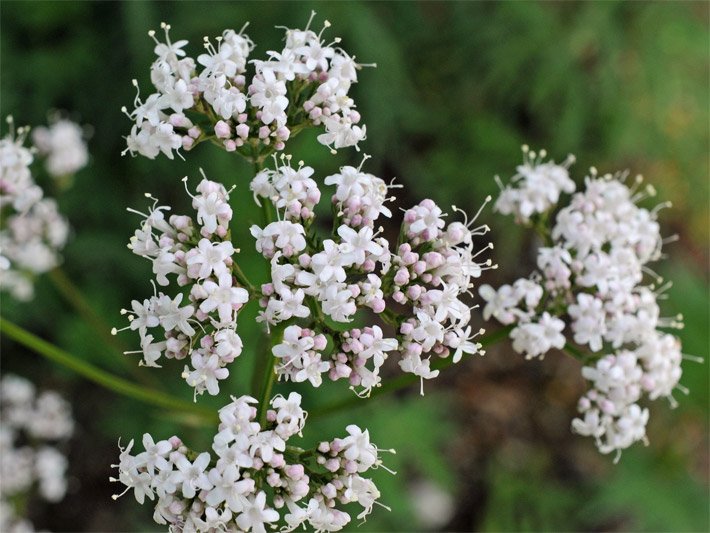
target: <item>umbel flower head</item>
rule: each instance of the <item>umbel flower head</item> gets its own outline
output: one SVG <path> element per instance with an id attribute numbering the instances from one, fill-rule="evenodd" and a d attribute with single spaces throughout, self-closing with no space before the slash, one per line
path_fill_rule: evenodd
<path id="1" fill-rule="evenodd" d="M 0 290 L 9 292 L 15 299 L 26 301 L 32 299 L 34 292 L 33 282 L 35 277 L 52 269 L 60 263 L 59 253 L 66 243 L 69 233 L 69 226 L 65 218 L 60 214 L 55 200 L 45 197 L 42 189 L 38 184 L 31 168 L 36 154 L 45 159 L 46 170 L 54 178 L 65 178 L 82 168 L 88 160 L 87 150 L 78 125 L 63 119 L 54 122 L 49 128 L 38 128 L 33 136 L 36 146 L 25 147 L 29 130 L 26 126 L 15 130 L 12 117 L 8 117 L 9 133 L 0 140 L 0 219 L 3 223 L 0 229 Z"/>
<path id="2" fill-rule="evenodd" d="M 627 173 L 599 175 L 593 167 L 584 182 L 585 190 L 574 193 L 575 187 L 568 174 L 568 167 L 575 159 L 570 155 L 563 166 L 543 161 L 546 153 L 535 154 L 523 146 L 524 162 L 508 186 L 504 186 L 494 208 L 504 214 L 515 214 L 516 221 L 533 226 L 545 241 L 537 255 L 538 270 L 528 277 L 496 289 L 484 284 L 479 291 L 485 300 L 484 319 L 494 318 L 503 324 L 513 326 L 510 333 L 514 349 L 528 358 L 543 357 L 551 348 L 577 350 L 574 345 L 587 348 L 592 354 L 581 372 L 592 386 L 579 403 L 580 418 L 573 420 L 573 431 L 594 437 L 601 453 L 619 452 L 639 440 L 644 441 L 648 412 L 639 402 L 644 396 L 651 400 L 666 396 L 674 405 L 673 389 L 685 390 L 679 385 L 682 355 L 679 340 L 661 329 L 682 327 L 681 317 L 661 318 L 657 300 L 669 287 L 646 265 L 660 258 L 663 243 L 675 238 L 662 240 L 657 217 L 659 210 L 670 205 L 666 201 L 649 211 L 637 204 L 656 193 L 651 186 L 642 189 L 642 178 L 637 176 L 629 187 Z M 562 193 L 573 194 L 568 202 L 559 202 Z"/>
<path id="3" fill-rule="evenodd" d="M 150 69 L 151 82 L 155 91 L 143 100 L 138 93 L 133 111 L 123 110 L 135 124 L 127 140 L 126 151 L 153 159 L 161 153 L 172 159 L 178 150 L 190 150 L 203 141 L 209 141 L 231 152 L 236 151 L 254 160 L 262 161 L 275 150 L 283 150 L 287 140 L 305 128 L 313 126 L 324 128 L 317 141 L 333 150 L 357 145 L 367 134 L 349 92 L 363 66 L 339 46 L 339 37 L 327 42 L 323 35 L 331 24 L 326 21 L 319 34 L 310 29 L 314 14 L 304 30 L 286 29 L 283 50 L 267 51 L 264 59 L 249 59 L 255 45 L 245 33 L 246 25 L 238 32 L 228 28 L 213 42 L 205 36 L 205 52 L 194 59 L 185 53 L 186 40 L 170 41 L 170 25 L 162 24 L 165 42 L 158 41 L 154 31 L 148 32 L 155 42 L 156 58 Z"/>
<path id="4" fill-rule="evenodd" d="M 156 502 L 154 520 L 180 531 L 241 531 L 264 532 L 283 522 L 282 531 L 292 531 L 300 527 L 318 531 L 339 531 L 352 519 L 342 506 L 353 503 L 362 508 L 356 518 L 364 519 L 379 502 L 380 493 L 374 483 L 363 475 L 383 465 L 379 456 L 382 451 L 370 442 L 369 432 L 354 425 L 346 426 L 347 436 L 322 442 L 314 449 L 305 450 L 288 443 L 304 429 L 307 414 L 301 407 L 301 396 L 293 391 L 287 398 L 278 395 L 272 399 L 263 426 L 257 420 L 256 399 L 246 396 L 235 398 L 219 411 L 220 424 L 212 442 L 211 451 L 200 452 L 189 450 L 177 436 L 157 442 L 148 432 L 142 437 L 143 451 L 132 456 L 133 440 L 121 451 L 117 467 L 119 475 L 111 480 L 125 485 L 124 493 L 132 489 L 136 500 L 142 505 L 146 499 Z"/>

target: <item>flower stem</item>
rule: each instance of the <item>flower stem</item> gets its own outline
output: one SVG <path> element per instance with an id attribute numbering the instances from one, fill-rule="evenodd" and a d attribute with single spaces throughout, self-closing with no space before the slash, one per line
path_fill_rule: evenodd
<path id="1" fill-rule="evenodd" d="M 116 358 L 124 368 L 126 368 L 133 377 L 144 384 L 153 387 L 158 387 L 159 383 L 138 370 L 137 366 L 130 363 L 124 356 L 126 349 L 110 332 L 110 327 L 88 302 L 79 288 L 74 284 L 61 267 L 57 267 L 49 272 L 48 277 L 60 294 L 92 328 L 105 345 L 115 350 L 120 357 Z"/>
<path id="2" fill-rule="evenodd" d="M 116 338 L 110 334 L 111 329 L 89 304 L 79 288 L 75 285 L 61 268 L 57 267 L 49 272 L 48 276 L 62 297 L 89 323 L 106 345 L 111 346 L 121 352 L 125 349 L 118 343 Z M 123 363 L 127 363 L 126 359 L 121 359 Z"/>
<path id="3" fill-rule="evenodd" d="M 585 354 L 579 349 L 575 346 L 568 342 L 567 342 L 563 348 L 562 351 L 584 364 L 587 364 L 594 361 L 597 358 L 592 355 Z"/>
<path id="4" fill-rule="evenodd" d="M 265 354 L 268 358 L 264 372 L 264 378 L 259 399 L 259 423 L 263 429 L 265 426 L 268 407 L 271 398 L 271 392 L 276 378 L 275 365 L 276 358 L 271 351 L 271 348 L 282 341 L 285 327 L 285 323 L 281 323 L 273 327 L 271 331 L 269 347 L 267 353 Z"/>
<path id="5" fill-rule="evenodd" d="M 377 396 L 399 390 L 417 382 L 420 378 L 413 374 L 406 373 L 400 375 L 376 388 L 371 391 L 370 397 Z M 310 418 L 318 418 L 330 415 L 340 411 L 355 407 L 363 404 L 362 399 L 354 395 L 326 406 L 319 409 L 314 410 L 309 414 Z M 483 347 L 489 346 L 498 342 L 506 338 L 513 327 L 514 326 L 506 326 L 481 337 L 478 342 Z M 432 362 L 431 367 L 433 369 L 442 370 L 452 365 L 452 357 L 442 359 L 438 359 Z"/>
<path id="6" fill-rule="evenodd" d="M 213 424 L 216 419 L 215 414 L 211 411 L 165 393 L 137 385 L 94 366 L 38 337 L 19 326 L 0 317 L 0 329 L 5 335 L 38 354 L 54 362 L 71 370 L 85 378 L 107 389 L 117 393 L 155 406 L 193 415 L 206 422 Z"/>

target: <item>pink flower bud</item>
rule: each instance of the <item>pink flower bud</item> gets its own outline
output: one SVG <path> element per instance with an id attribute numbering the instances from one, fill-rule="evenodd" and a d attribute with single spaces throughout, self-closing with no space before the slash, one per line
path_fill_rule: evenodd
<path id="1" fill-rule="evenodd" d="M 321 488 L 321 491 L 325 497 L 331 499 L 335 498 L 337 494 L 337 490 L 336 489 L 332 483 L 328 483 Z M 336 471 L 339 468 L 339 464 L 338 468 L 332 471 Z"/>
<path id="2" fill-rule="evenodd" d="M 227 139 L 231 136 L 231 130 L 229 125 L 225 121 L 221 120 L 215 124 L 214 128 L 215 134 L 218 138 Z"/>
<path id="3" fill-rule="evenodd" d="M 298 480 L 302 478 L 305 472 L 302 464 L 295 464 L 291 465 L 287 465 L 284 470 L 285 474 L 289 477 L 294 480 Z"/>
<path id="4" fill-rule="evenodd" d="M 340 463 L 339 459 L 335 458 L 332 458 L 327 460 L 325 464 L 325 468 L 331 472 L 336 472 L 340 467 Z"/>
<path id="5" fill-rule="evenodd" d="M 237 135 L 237 136 L 243 139 L 247 138 L 249 133 L 249 128 L 247 124 L 238 124 L 235 130 Z"/>
<path id="6" fill-rule="evenodd" d="M 181 139 L 182 147 L 184 150 L 189 151 L 193 147 L 194 143 L 194 139 L 191 137 L 187 136 L 183 136 Z"/>
<path id="7" fill-rule="evenodd" d="M 325 336 L 323 335 L 318 335 L 314 337 L 314 349 L 317 351 L 321 351 L 325 349 L 327 345 L 327 340 Z"/>
<path id="8" fill-rule="evenodd" d="M 299 265 L 303 268 L 308 268 L 311 262 L 311 258 L 308 254 L 304 253 L 298 256 Z"/>
<path id="9" fill-rule="evenodd" d="M 422 287 L 419 285 L 411 285 L 407 290 L 407 296 L 412 300 L 418 300 L 422 292 Z"/>
<path id="10" fill-rule="evenodd" d="M 267 284 L 262 284 L 261 288 L 262 292 L 265 296 L 270 296 L 274 294 L 275 289 L 273 284 L 271 283 L 265 283 Z"/>
<path id="11" fill-rule="evenodd" d="M 406 284 L 409 280 L 409 272 L 404 268 L 400 268 L 395 274 L 394 279 L 394 283 L 401 286 Z"/>
<path id="12" fill-rule="evenodd" d="M 345 470 L 348 474 L 353 474 L 357 472 L 358 467 L 356 462 L 354 461 L 350 460 L 346 461 L 344 466 Z"/>

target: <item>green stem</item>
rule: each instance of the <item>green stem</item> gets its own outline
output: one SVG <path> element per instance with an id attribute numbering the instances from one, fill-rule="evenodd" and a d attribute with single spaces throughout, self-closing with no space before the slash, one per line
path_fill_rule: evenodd
<path id="1" fill-rule="evenodd" d="M 563 348 L 562 352 L 563 351 L 572 357 L 584 364 L 592 362 L 597 358 L 593 355 L 583 353 L 580 349 L 568 342 L 567 342 Z"/>
<path id="2" fill-rule="evenodd" d="M 211 411 L 162 392 L 152 390 L 135 384 L 116 376 L 85 362 L 27 331 L 21 327 L 0 317 L 0 330 L 10 338 L 52 361 L 71 370 L 89 380 L 107 389 L 122 395 L 159 407 L 198 416 L 202 420 L 212 423 L 216 421 L 215 414 Z"/>
<path id="3" fill-rule="evenodd" d="M 239 282 L 243 287 L 247 289 L 251 296 L 260 297 L 260 292 L 256 288 L 249 280 L 244 273 L 236 261 L 232 265 L 232 270 L 235 276 Z"/>
<path id="4" fill-rule="evenodd" d="M 417 375 L 406 373 L 408 374 L 401 374 L 397 377 L 372 390 L 370 396 L 372 397 L 396 391 L 406 387 L 418 381 L 420 379 Z M 318 418 L 330 415 L 339 411 L 363 405 L 362 399 L 354 395 L 327 406 L 312 411 L 309 416 L 311 418 Z M 478 342 L 482 347 L 486 347 L 496 343 L 507 337 L 513 326 L 506 326 L 481 337 Z M 431 364 L 431 368 L 437 370 L 443 370 L 453 364 L 452 357 L 442 359 L 437 359 Z"/>
<path id="5" fill-rule="evenodd" d="M 257 359 L 255 366 L 255 373 L 253 381 L 258 382 L 258 375 L 256 372 L 263 372 L 262 385 L 259 400 L 259 422 L 262 427 L 265 427 L 268 407 L 271 397 L 271 392 L 276 378 L 275 367 L 276 358 L 271 351 L 272 347 L 281 342 L 286 324 L 284 323 L 272 327 L 269 336 L 269 342 L 265 342 L 266 350 L 260 355 L 266 359 L 263 368 Z M 266 199 L 262 203 L 263 223 L 265 227 L 273 221 L 273 213 L 271 209 L 271 202 Z M 257 157 L 255 148 L 252 159 L 255 175 L 259 173 L 263 168 L 263 159 Z"/>
<path id="6" fill-rule="evenodd" d="M 117 359 L 123 367 L 127 369 L 134 378 L 146 385 L 153 387 L 158 387 L 157 381 L 150 378 L 138 370 L 137 366 L 125 358 L 124 353 L 126 349 L 110 331 L 110 327 L 88 302 L 81 291 L 71 280 L 61 268 L 57 267 L 49 272 L 48 276 L 61 296 L 67 301 L 92 328 L 102 341 L 117 352 Z"/>
<path id="7" fill-rule="evenodd" d="M 117 341 L 116 337 L 110 334 L 111 328 L 104 321 L 94 310 L 83 295 L 79 288 L 75 285 L 61 268 L 57 267 L 49 272 L 48 276 L 62 297 L 83 317 L 85 321 L 91 325 L 101 339 L 108 345 L 123 353 L 125 350 Z M 124 363 L 128 362 L 122 359 Z"/>
<path id="8" fill-rule="evenodd" d="M 285 322 L 272 327 L 268 352 L 265 354 L 268 358 L 264 372 L 264 378 L 259 399 L 259 423 L 263 429 L 266 423 L 266 417 L 269 403 L 271 399 L 271 392 L 276 378 L 275 365 L 276 358 L 271 351 L 271 347 L 275 346 L 281 342 L 283 338 L 283 334 L 285 327 Z"/>

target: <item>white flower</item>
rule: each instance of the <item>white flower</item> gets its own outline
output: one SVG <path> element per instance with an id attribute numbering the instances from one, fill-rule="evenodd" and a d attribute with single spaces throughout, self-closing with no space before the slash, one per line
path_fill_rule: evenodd
<path id="1" fill-rule="evenodd" d="M 262 122 L 268 125 L 275 121 L 280 125 L 284 125 L 286 120 L 286 116 L 284 112 L 290 102 L 286 97 L 287 91 L 284 81 L 277 80 L 273 71 L 269 68 L 262 68 L 260 72 L 260 77 L 258 76 L 253 79 L 250 89 L 251 96 L 250 100 L 253 105 L 261 108 L 262 113 L 261 118 Z"/>
<path id="2" fill-rule="evenodd" d="M 191 362 L 195 369 L 190 373 L 187 366 L 184 374 L 186 381 L 190 386 L 194 387 L 197 394 L 201 394 L 206 389 L 210 395 L 217 395 L 219 392 L 219 385 L 218 380 L 223 380 L 227 378 L 229 374 L 228 369 L 224 368 L 222 362 L 217 354 L 203 354 L 198 350 L 192 351 Z"/>
<path id="3" fill-rule="evenodd" d="M 272 258 L 278 249 L 286 258 L 297 254 L 306 248 L 305 230 L 301 224 L 293 223 L 289 221 L 272 222 L 263 229 L 255 225 L 250 228 L 250 232 L 256 240 L 256 249 L 267 258 Z"/>
<path id="4" fill-rule="evenodd" d="M 181 113 L 185 109 L 190 109 L 194 104 L 194 98 L 189 86 L 181 79 L 176 81 L 174 85 L 165 87 L 162 96 L 161 95 L 162 104 L 173 109 L 177 113 Z"/>
<path id="5" fill-rule="evenodd" d="M 181 484 L 181 491 L 184 497 L 189 498 L 195 497 L 197 489 L 210 490 L 213 486 L 205 472 L 210 462 L 210 457 L 209 453 L 205 452 L 199 455 L 192 463 L 183 455 L 179 454 L 174 461 L 174 463 L 177 469 L 174 473 L 173 479 L 175 483 Z"/>
<path id="6" fill-rule="evenodd" d="M 181 308 L 179 306 L 183 298 L 183 294 L 178 294 L 173 301 L 169 296 L 160 293 L 157 298 L 153 297 L 152 301 L 154 306 L 155 312 L 158 316 L 161 325 L 167 332 L 176 329 L 190 337 L 194 335 L 195 331 L 188 321 L 194 315 L 194 308 L 191 304 Z"/>
<path id="7" fill-rule="evenodd" d="M 350 425 L 346 427 L 349 436 L 341 440 L 341 445 L 345 451 L 344 455 L 346 459 L 358 462 L 358 471 L 363 472 L 367 470 L 377 463 L 378 458 L 377 453 L 377 448 L 371 444 L 368 430 L 363 431 L 356 425 Z"/>
<path id="8" fill-rule="evenodd" d="M 233 244 L 229 241 L 217 242 L 216 243 L 204 238 L 199 241 L 198 246 L 189 251 L 186 257 L 189 272 L 196 273 L 193 277 L 200 279 L 204 279 L 213 274 L 218 277 L 228 272 L 228 268 L 225 261 L 231 257 L 234 252 Z"/>
<path id="9" fill-rule="evenodd" d="M 218 284 L 211 280 L 206 281 L 201 285 L 208 297 L 199 306 L 200 310 L 207 313 L 217 310 L 220 324 L 226 325 L 234 321 L 234 312 L 247 302 L 249 298 L 248 292 L 243 288 L 233 286 L 231 274 L 224 274 L 218 277 Z"/>
<path id="10" fill-rule="evenodd" d="M 221 471 L 217 468 L 213 468 L 209 473 L 209 479 L 214 487 L 207 495 L 206 502 L 208 505 L 215 506 L 225 501 L 231 512 L 238 513 L 242 512 L 247 501 L 246 494 L 251 493 L 254 489 L 254 479 L 240 479 L 240 475 L 239 470 L 236 464 L 231 464 Z"/>
<path id="11" fill-rule="evenodd" d="M 428 352 L 433 348 L 435 344 L 443 341 L 445 330 L 443 325 L 438 321 L 425 312 L 416 313 L 418 322 L 411 334 L 411 338 L 421 343 L 423 352 Z"/>
<path id="12" fill-rule="evenodd" d="M 341 248 L 333 241 L 329 239 L 323 242 L 323 251 L 313 255 L 311 259 L 311 268 L 321 283 L 326 283 L 334 281 L 338 283 L 345 281 L 346 275 L 345 271 L 343 267 L 345 259 L 343 256 Z"/>
<path id="13" fill-rule="evenodd" d="M 162 470 L 171 469 L 166 458 L 173 448 L 169 441 L 165 440 L 154 442 L 153 438 L 149 433 L 144 433 L 142 441 L 145 451 L 140 454 L 136 457 L 136 465 L 143 466 L 152 474 L 156 470 Z"/>
<path id="14" fill-rule="evenodd" d="M 564 322 L 544 311 L 538 322 L 533 322 L 520 324 L 510 332 L 510 336 L 513 341 L 513 347 L 516 352 L 525 354 L 528 359 L 536 357 L 541 357 L 552 348 L 562 349 L 565 344 L 565 337 L 561 333 L 564 328 Z"/>
<path id="15" fill-rule="evenodd" d="M 602 301 L 589 294 L 581 293 L 577 295 L 577 303 L 569 306 L 568 313 L 573 320 L 572 324 L 572 328 L 575 334 L 573 339 L 579 344 L 589 344 L 590 348 L 595 352 L 601 350 L 602 346 L 602 338 L 606 332 L 605 315 Z"/>
<path id="16" fill-rule="evenodd" d="M 359 266 L 363 264 L 367 255 L 373 255 L 378 256 L 383 253 L 383 248 L 373 240 L 374 233 L 371 227 L 364 227 L 357 231 L 345 225 L 341 225 L 338 229 L 338 235 L 341 237 L 343 246 L 341 248 L 343 255 L 343 263 Z"/>
<path id="17" fill-rule="evenodd" d="M 233 329 L 227 328 L 218 331 L 214 336 L 216 347 L 215 351 L 222 361 L 228 362 L 232 361 L 241 354 L 243 347 L 242 341 L 239 335 Z"/>
<path id="18" fill-rule="evenodd" d="M 263 491 L 259 491 L 255 497 L 248 498 L 244 505 L 243 512 L 236 517 L 236 522 L 239 527 L 245 531 L 250 530 L 254 533 L 265 533 L 266 531 L 264 524 L 276 522 L 279 518 L 279 514 L 274 510 L 266 507 L 266 495 Z"/>
<path id="19" fill-rule="evenodd" d="M 228 202 L 228 196 L 226 191 L 222 185 L 207 180 L 203 180 L 198 187 L 199 194 L 193 198 L 193 206 L 197 211 L 197 220 L 203 225 L 205 230 L 210 234 L 216 231 L 218 225 L 226 225 L 232 217 L 232 210 Z"/>

